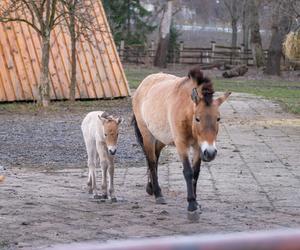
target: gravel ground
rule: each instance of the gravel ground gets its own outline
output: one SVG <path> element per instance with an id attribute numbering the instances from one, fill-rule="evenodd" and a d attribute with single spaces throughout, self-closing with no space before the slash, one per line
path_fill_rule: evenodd
<path id="1" fill-rule="evenodd" d="M 133 139 L 134 133 L 130 123 L 132 115 L 130 104 L 130 100 L 125 98 L 116 100 L 87 102 L 79 104 L 75 104 L 75 107 L 67 107 L 67 103 L 56 103 L 49 112 L 44 112 L 35 111 L 29 112 L 18 112 L 12 113 L 8 111 L 2 111 L 0 114 L 0 140 L 1 144 L 0 151 L 0 165 L 6 166 L 47 167 L 63 167 L 72 166 L 81 167 L 86 165 L 87 156 L 80 127 L 82 120 L 87 113 L 94 110 L 104 110 L 114 115 L 123 117 L 125 121 L 121 126 L 118 154 L 116 156 L 116 163 L 133 165 L 137 162 L 141 161 L 143 157 L 139 148 Z"/>

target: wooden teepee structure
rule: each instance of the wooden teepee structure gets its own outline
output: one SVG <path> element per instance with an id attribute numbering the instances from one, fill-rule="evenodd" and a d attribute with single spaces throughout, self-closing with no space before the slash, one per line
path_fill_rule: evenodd
<path id="1" fill-rule="evenodd" d="M 93 33 L 96 43 L 90 43 L 87 41 L 79 41 L 77 49 L 77 80 L 76 99 L 108 98 L 121 97 L 130 95 L 130 91 L 128 85 L 110 30 L 101 1 L 96 1 L 93 11 L 93 15 L 97 18 L 97 24 L 102 31 Z M 32 100 L 36 100 L 38 96 L 38 85 L 40 68 L 41 48 L 41 42 L 39 37 L 32 28 L 25 24 L 14 22 L 9 23 L 0 23 L 0 102 L 11 101 Z M 50 65 L 50 94 L 52 100 L 62 100 L 69 98 L 70 70 L 70 45 L 68 32 L 61 26 L 57 26 L 52 34 L 51 42 Z"/>

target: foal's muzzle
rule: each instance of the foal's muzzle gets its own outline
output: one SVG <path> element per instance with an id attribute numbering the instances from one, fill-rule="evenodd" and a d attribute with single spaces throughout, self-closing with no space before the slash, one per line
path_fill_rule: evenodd
<path id="1" fill-rule="evenodd" d="M 115 155 L 116 153 L 116 149 L 114 150 L 109 150 L 109 152 L 111 155 Z"/>
<path id="2" fill-rule="evenodd" d="M 116 154 L 117 148 L 114 146 L 110 146 L 108 147 L 108 151 L 111 155 L 115 155 Z"/>

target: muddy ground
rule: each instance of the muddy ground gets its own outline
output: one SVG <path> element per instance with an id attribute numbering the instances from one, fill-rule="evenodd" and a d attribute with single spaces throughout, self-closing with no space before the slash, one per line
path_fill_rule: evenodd
<path id="1" fill-rule="evenodd" d="M 145 194 L 145 184 L 147 179 L 145 161 L 141 151 L 135 140 L 133 130 L 130 124 L 131 115 L 130 99 L 121 99 L 110 101 L 78 102 L 72 108 L 62 102 L 56 104 L 47 112 L 38 111 L 34 109 L 22 108 L 12 111 L 0 111 L 0 173 L 7 177 L 0 185 L 0 249 L 34 249 L 56 244 L 92 240 L 101 242 L 116 239 L 148 237 L 168 235 L 208 233 L 295 227 L 300 227 L 300 166 L 299 162 L 300 144 L 300 118 L 284 112 L 278 104 L 251 95 L 234 94 L 222 108 L 222 120 L 218 142 L 219 154 L 214 162 L 203 165 L 198 186 L 202 208 L 199 223 L 190 223 L 186 218 L 186 190 L 181 166 L 173 147 L 165 149 L 160 162 L 159 171 L 160 182 L 168 204 L 164 205 L 155 205 L 153 198 Z M 85 114 L 92 110 L 105 110 L 126 119 L 121 129 L 118 153 L 116 157 L 116 193 L 119 201 L 115 203 L 97 201 L 87 194 L 86 183 L 87 175 L 86 154 L 80 128 L 80 124 Z"/>

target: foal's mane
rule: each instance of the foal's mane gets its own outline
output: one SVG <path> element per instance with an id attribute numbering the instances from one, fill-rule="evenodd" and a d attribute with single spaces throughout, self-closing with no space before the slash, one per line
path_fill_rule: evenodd
<path id="1" fill-rule="evenodd" d="M 200 69 L 200 67 L 195 67 L 189 71 L 188 76 L 189 79 L 193 79 L 196 82 L 197 86 L 202 86 L 201 91 L 202 96 L 205 103 L 208 106 L 212 104 L 214 91 L 213 85 L 209 77 L 204 77 L 203 73 Z"/>

